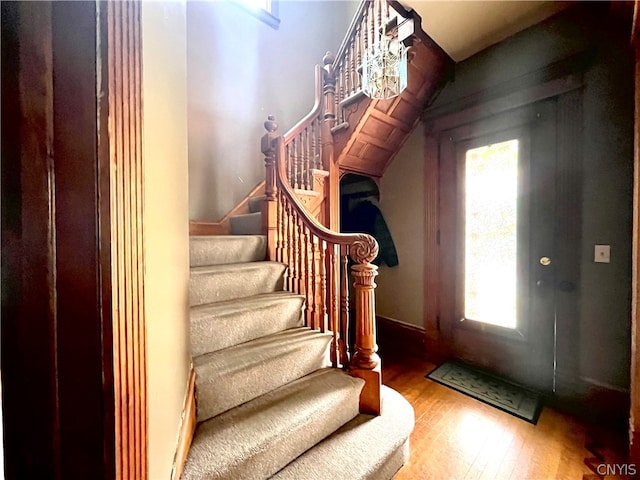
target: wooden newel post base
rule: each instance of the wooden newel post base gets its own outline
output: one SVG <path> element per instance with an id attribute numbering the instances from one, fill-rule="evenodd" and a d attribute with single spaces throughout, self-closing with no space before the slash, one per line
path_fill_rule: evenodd
<path id="1" fill-rule="evenodd" d="M 381 411 L 381 363 L 377 351 L 375 317 L 375 284 L 374 280 L 378 273 L 378 267 L 369 263 L 353 265 L 351 269 L 354 277 L 356 316 L 355 314 L 356 328 L 355 352 L 351 362 L 350 372 L 353 376 L 361 378 L 366 382 L 360 397 L 360 412 L 365 413 L 379 415 Z"/>

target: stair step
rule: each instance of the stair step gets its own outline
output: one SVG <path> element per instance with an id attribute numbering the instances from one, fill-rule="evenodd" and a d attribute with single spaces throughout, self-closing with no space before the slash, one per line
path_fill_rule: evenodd
<path id="1" fill-rule="evenodd" d="M 223 236 L 194 236 L 190 237 L 190 267 L 218 265 L 248 262 L 264 261 L 266 257 L 267 240 L 265 236 L 259 235 L 227 235 Z"/>
<path id="2" fill-rule="evenodd" d="M 262 223 L 261 212 L 253 213 L 233 216 L 230 219 L 231 235 L 260 235 L 262 232 Z"/>
<path id="3" fill-rule="evenodd" d="M 249 211 L 252 213 L 257 213 L 262 211 L 262 206 L 267 196 L 264 195 L 255 197 L 249 199 Z"/>
<path id="4" fill-rule="evenodd" d="M 266 293 L 283 290 L 286 267 L 283 263 L 263 261 L 257 262 L 195 267 L 191 268 L 189 293 L 190 299 L 190 306 L 219 302 Z"/>
<path id="5" fill-rule="evenodd" d="M 300 456 L 272 477 L 272 480 L 294 480 L 303 479 L 308 480 L 341 479 L 356 480 L 391 479 L 408 458 L 408 440 L 414 426 L 414 413 L 411 406 L 404 397 L 394 390 L 382 386 L 382 414 L 376 417 L 360 414 L 340 428 L 330 436 Z"/>
<path id="6" fill-rule="evenodd" d="M 301 326 L 304 297 L 287 292 L 275 292 L 244 298 L 196 306 L 191 308 L 191 350 L 192 356 L 196 356 L 241 344 L 254 339 L 289 329 Z"/>
<path id="7" fill-rule="evenodd" d="M 264 337 L 222 350 L 194 357 L 193 361 L 196 374 L 197 410 L 197 421 L 204 421 L 234 407 L 278 388 L 290 382 L 328 365 L 328 347 L 333 335 L 329 333 L 322 333 L 303 327 L 299 327 Z"/>
<path id="8" fill-rule="evenodd" d="M 201 424 L 197 427 L 181 479 L 186 480 L 219 479 L 237 479 L 250 480 L 267 478 L 358 414 L 359 395 L 363 384 L 362 380 L 351 377 L 340 370 L 329 368 L 317 371 L 285 386 L 253 400 Z"/>

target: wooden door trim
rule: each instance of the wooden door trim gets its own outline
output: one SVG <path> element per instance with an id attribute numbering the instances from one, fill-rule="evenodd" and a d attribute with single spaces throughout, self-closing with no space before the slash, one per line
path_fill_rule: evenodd
<path id="1" fill-rule="evenodd" d="M 112 393 L 114 401 L 113 420 L 115 479 L 144 480 L 148 475 L 148 421 L 146 324 L 144 296 L 143 207 L 144 172 L 142 148 L 142 90 L 141 1 L 126 0 L 117 2 L 98 2 L 101 33 L 102 91 L 109 93 L 101 98 L 99 145 L 101 201 L 100 208 L 103 234 L 101 239 L 103 250 L 102 263 L 105 282 L 109 286 L 103 290 L 105 317 L 110 319 L 112 343 L 105 345 L 105 356 L 112 355 L 113 379 Z"/>
<path id="2" fill-rule="evenodd" d="M 632 302 L 631 325 L 631 346 L 630 407 L 629 432 L 630 461 L 640 464 L 640 25 L 640 0 L 635 0 L 631 40 L 634 49 L 635 59 L 635 90 L 634 95 L 635 101 L 634 124 L 634 182 L 633 205 L 632 272 Z"/>

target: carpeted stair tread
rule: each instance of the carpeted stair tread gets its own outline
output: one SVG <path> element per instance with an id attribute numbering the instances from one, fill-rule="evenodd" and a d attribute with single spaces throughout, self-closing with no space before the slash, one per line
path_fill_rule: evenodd
<path id="1" fill-rule="evenodd" d="M 231 216 L 230 221 L 231 235 L 260 235 L 262 232 L 262 220 L 260 212 Z"/>
<path id="2" fill-rule="evenodd" d="M 266 200 L 266 195 L 261 195 L 263 196 L 259 196 L 251 198 L 250 198 L 248 203 L 249 205 L 249 211 L 252 213 L 258 213 L 262 211 L 262 207 L 265 200 Z"/>
<path id="3" fill-rule="evenodd" d="M 194 236 L 190 237 L 190 267 L 264 261 L 266 257 L 266 237 L 261 235 L 226 235 L 222 236 Z"/>
<path id="4" fill-rule="evenodd" d="M 282 290 L 284 285 L 284 274 L 286 270 L 286 265 L 276 262 L 262 261 L 264 262 L 256 262 L 195 267 L 191 268 L 190 281 L 190 306 L 199 305 L 245 297 Z"/>
<path id="5" fill-rule="evenodd" d="M 191 308 L 191 352 L 193 356 L 201 355 L 209 352 L 213 352 L 258 338 L 302 325 L 302 313 L 305 297 L 285 291 L 281 291 L 197 306 Z"/>
<path id="6" fill-rule="evenodd" d="M 278 388 L 290 382 L 328 365 L 328 347 L 333 335 L 329 333 L 322 333 L 303 327 L 299 327 L 256 339 L 233 347 L 202 355 L 193 358 L 196 380 L 197 418 L 198 422 L 206 420 L 234 407 Z"/>
<path id="7" fill-rule="evenodd" d="M 358 414 L 359 394 L 363 384 L 362 380 L 351 377 L 340 370 L 328 368 L 317 371 L 200 424 L 195 433 L 182 476 L 182 480 L 229 479 L 257 480 L 267 478 L 280 470 L 291 461 L 333 432 Z"/>
<path id="8" fill-rule="evenodd" d="M 382 415 L 377 417 L 360 414 L 323 441 L 303 454 L 272 477 L 272 480 L 323 480 L 327 479 L 340 480 L 389 480 L 405 462 L 408 454 L 408 440 L 414 425 L 414 413 L 412 407 L 402 395 L 388 387 L 382 386 Z"/>

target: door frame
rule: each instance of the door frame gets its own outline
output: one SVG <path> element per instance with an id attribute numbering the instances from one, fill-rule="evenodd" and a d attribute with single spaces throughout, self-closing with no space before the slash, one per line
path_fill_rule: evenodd
<path id="1" fill-rule="evenodd" d="M 584 52 L 562 62 L 562 68 L 557 64 L 552 64 L 547 68 L 529 75 L 533 79 L 547 79 L 538 83 L 522 78 L 500 85 L 488 96 L 485 91 L 465 99 L 463 105 L 446 106 L 423 115 L 425 142 L 424 152 L 425 256 L 423 275 L 425 292 L 424 311 L 424 332 L 425 355 L 438 363 L 453 356 L 446 343 L 442 331 L 443 327 L 440 316 L 443 291 L 440 278 L 442 274 L 441 261 L 450 261 L 440 249 L 440 233 L 442 221 L 440 217 L 440 155 L 440 137 L 445 132 L 474 122 L 478 122 L 508 111 L 554 97 L 567 97 L 571 97 L 583 87 L 582 75 L 575 72 L 592 53 Z M 570 353 L 575 348 L 567 343 L 568 357 L 576 357 Z M 530 86 L 518 89 L 517 84 Z M 566 327 L 568 334 L 572 327 Z M 573 201 L 579 202 L 579 197 Z"/>
<path id="2" fill-rule="evenodd" d="M 3 46 L 3 58 L 14 67 L 15 76 L 2 80 L 3 93 L 13 93 L 12 100 L 3 104 L 3 113 L 16 122 L 3 122 L 2 315 L 2 397 L 5 471 L 8 478 L 45 478 L 146 479 L 148 462 L 146 376 L 146 328 L 142 285 L 144 266 L 142 251 L 142 94 L 140 2 L 99 2 L 3 2 L 3 38 L 11 40 Z"/>

